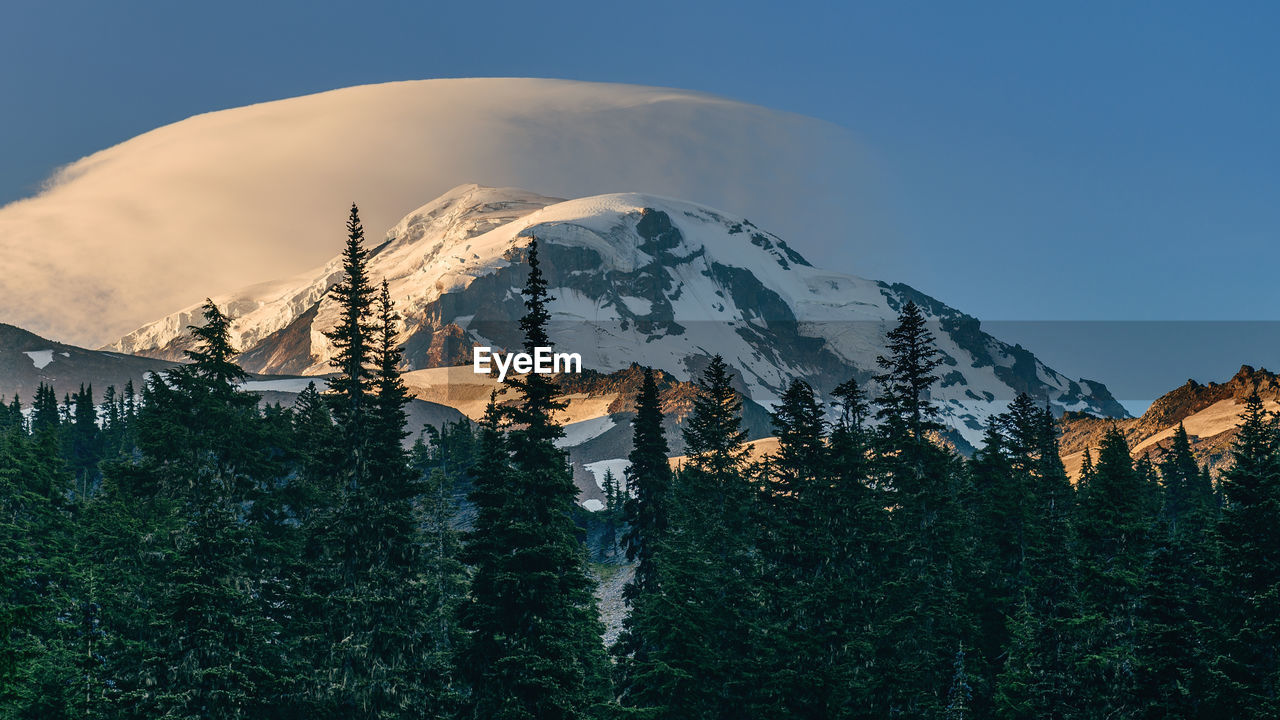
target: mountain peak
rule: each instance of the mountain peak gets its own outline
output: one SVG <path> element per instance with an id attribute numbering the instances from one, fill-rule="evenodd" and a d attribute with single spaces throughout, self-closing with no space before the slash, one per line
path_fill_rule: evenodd
<path id="1" fill-rule="evenodd" d="M 444 239 L 456 241 L 466 240 L 553 204 L 560 203 L 564 199 L 545 196 L 518 188 L 508 187 L 491 187 L 470 183 L 457 186 L 408 214 L 386 233 L 393 246 L 407 244 L 432 233 L 446 235 Z"/>

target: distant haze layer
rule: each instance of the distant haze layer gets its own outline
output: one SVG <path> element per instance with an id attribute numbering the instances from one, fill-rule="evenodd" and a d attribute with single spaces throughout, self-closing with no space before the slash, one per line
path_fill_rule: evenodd
<path id="1" fill-rule="evenodd" d="M 456 79 L 361 86 L 201 115 L 152 131 L 78 161 L 54 174 L 44 192 L 0 209 L 0 250 L 7 262 L 0 284 L 0 319 L 61 341 L 96 347 L 182 306 L 249 284 L 289 276 L 321 264 L 340 251 L 349 204 L 358 201 L 372 244 L 405 213 L 463 182 L 519 186 L 561 198 L 630 190 L 681 198 L 747 217 L 834 270 L 865 272 L 854 261 L 881 251 L 859 224 L 869 217 L 866 166 L 848 132 L 821 121 L 691 92 L 638 86 L 530 79 Z"/>

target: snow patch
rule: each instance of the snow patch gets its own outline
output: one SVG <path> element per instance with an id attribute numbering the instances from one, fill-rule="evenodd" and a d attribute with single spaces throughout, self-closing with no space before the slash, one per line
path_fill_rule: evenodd
<path id="1" fill-rule="evenodd" d="M 564 437 L 555 441 L 557 447 L 566 448 L 580 445 L 603 434 L 615 426 L 613 419 L 609 415 L 595 418 L 569 424 L 564 427 Z"/>
<path id="2" fill-rule="evenodd" d="M 41 350 L 39 351 L 27 351 L 23 353 L 30 358 L 37 369 L 42 369 L 53 361 L 54 350 Z M 66 355 L 66 353 L 61 354 Z"/>
<path id="3" fill-rule="evenodd" d="M 629 459 L 621 458 L 603 460 L 585 464 L 583 467 L 593 475 L 597 485 L 603 491 L 606 472 L 611 471 L 614 477 L 621 483 L 625 472 L 630 465 Z"/>
<path id="4" fill-rule="evenodd" d="M 641 316 L 648 315 L 652 310 L 652 302 L 648 299 L 632 296 L 621 296 L 620 299 L 632 313 L 637 316 Z"/>
<path id="5" fill-rule="evenodd" d="M 602 501 L 593 498 L 584 501 L 582 505 L 587 511 L 596 512 L 603 510 L 605 506 Z"/>
<path id="6" fill-rule="evenodd" d="M 318 391 L 322 392 L 327 389 L 327 381 L 322 378 L 300 378 L 265 380 L 248 380 L 241 387 L 245 391 L 265 392 L 270 391 L 294 393 L 301 393 L 309 384 L 314 382 Z"/>

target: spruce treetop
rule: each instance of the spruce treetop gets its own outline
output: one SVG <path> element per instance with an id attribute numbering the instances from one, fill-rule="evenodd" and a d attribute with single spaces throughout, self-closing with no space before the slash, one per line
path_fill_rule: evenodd
<path id="1" fill-rule="evenodd" d="M 655 590 L 657 586 L 657 574 L 654 564 L 655 546 L 667 533 L 670 521 L 671 473 L 667 457 L 669 450 L 662 424 L 662 416 L 656 382 L 651 368 L 646 368 L 636 403 L 636 417 L 634 421 L 633 447 L 628 457 L 630 463 L 626 471 L 625 486 L 631 492 L 622 500 L 627 527 L 623 540 L 628 561 L 638 561 L 632 587 L 627 594 L 629 599 L 639 592 Z"/>
<path id="2" fill-rule="evenodd" d="M 549 441 L 563 436 L 563 429 L 554 419 L 555 412 L 566 407 L 565 403 L 556 399 L 559 393 L 558 385 L 547 375 L 530 373 L 524 377 L 515 379 L 511 383 L 519 392 L 522 401 L 508 409 L 511 422 L 524 428 L 519 431 L 535 441 Z M 541 268 L 537 238 L 531 236 L 527 256 L 529 272 L 523 292 L 526 312 L 520 321 L 526 351 L 532 354 L 537 347 L 551 347 L 547 326 L 551 318 L 546 304 L 551 300 L 547 291 L 547 284 Z"/>
<path id="3" fill-rule="evenodd" d="M 833 392 L 840 410 L 839 424 L 846 429 L 852 430 L 861 428 L 868 418 L 869 410 L 865 393 L 860 387 L 856 380 L 851 378 L 837 386 Z"/>
<path id="4" fill-rule="evenodd" d="M 339 306 L 339 320 L 334 329 L 324 333 L 336 349 L 330 364 L 340 373 L 329 383 L 330 392 L 344 398 L 346 407 L 339 410 L 341 414 L 359 416 L 364 397 L 370 390 L 372 341 L 375 330 L 372 321 L 374 290 L 367 275 L 368 252 L 364 245 L 364 233 L 357 206 L 353 203 L 347 223 L 348 237 L 342 254 L 344 279 L 330 290 L 330 296 Z"/>
<path id="5" fill-rule="evenodd" d="M 718 471 L 726 471 L 742 462 L 746 452 L 742 448 L 747 433 L 741 428 L 742 398 L 732 386 L 729 368 L 720 355 L 715 355 L 697 383 L 698 393 L 694 400 L 692 411 L 684 423 L 683 432 L 690 459 L 709 462 Z"/>
<path id="6" fill-rule="evenodd" d="M 935 419 L 939 410 L 927 397 L 930 388 L 939 378 L 934 372 L 942 363 L 941 355 L 935 346 L 933 334 L 928 330 L 923 313 L 913 301 L 908 301 L 900 313 L 898 326 L 887 334 L 888 356 L 877 356 L 877 364 L 885 372 L 875 377 L 882 389 L 877 417 L 904 426 L 910 436 L 918 440 L 926 431 L 942 428 Z"/>
<path id="7" fill-rule="evenodd" d="M 225 315 L 211 299 L 207 299 L 201 309 L 206 323 L 202 326 L 188 326 L 193 338 L 197 343 L 196 349 L 185 351 L 186 356 L 192 360 L 194 370 L 197 375 L 219 386 L 232 387 L 248 377 L 241 367 L 233 361 L 237 353 L 230 340 L 230 318 Z"/>

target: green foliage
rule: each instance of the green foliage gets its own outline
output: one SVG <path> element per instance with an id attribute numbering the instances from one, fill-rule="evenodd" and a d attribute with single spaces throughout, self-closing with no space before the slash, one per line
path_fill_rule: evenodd
<path id="1" fill-rule="evenodd" d="M 653 371 L 646 367 L 636 402 L 633 438 L 625 484 L 630 491 L 623 503 L 623 517 L 627 530 L 623 537 L 627 559 L 635 563 L 633 579 L 624 587 L 623 596 L 630 611 L 624 620 L 620 636 L 612 651 L 618 657 L 616 694 L 623 706 L 633 709 L 653 701 L 644 697 L 654 676 L 663 669 L 654 656 L 663 646 L 660 594 L 662 575 L 662 559 L 666 550 L 672 510 L 672 475 L 668 459 L 669 450 L 663 426 L 659 397 Z"/>
<path id="2" fill-rule="evenodd" d="M 1074 668 L 1070 649 L 1074 646 L 1077 614 L 1076 553 L 1074 517 L 1075 494 L 1060 459 L 1054 418 L 1047 409 L 1038 410 L 1029 396 L 1021 395 L 996 422 L 997 438 L 1007 458 L 1007 466 L 1018 494 L 1013 498 L 1003 498 L 990 492 L 977 500 L 985 537 L 1005 535 L 999 552 L 984 541 L 989 587 L 1002 588 L 1001 603 L 993 614 L 991 602 L 984 616 L 984 644 L 994 676 L 991 704 L 996 715 L 1003 718 L 1036 718 L 1067 715 L 1078 702 L 1073 687 Z M 1014 536 L 999 528 L 999 511 L 1014 512 L 1019 532 Z"/>
<path id="3" fill-rule="evenodd" d="M 754 676 L 751 619 L 757 616 L 759 564 L 754 554 L 756 488 L 749 479 L 741 425 L 741 400 L 731 384 L 728 368 L 719 356 L 712 358 L 699 383 L 692 413 L 686 418 L 682 428 L 688 457 L 675 479 L 669 531 L 656 550 L 658 593 L 644 603 L 643 631 L 654 643 L 641 662 L 633 669 L 627 699 L 635 707 L 645 708 L 649 716 L 661 718 L 728 718 L 740 713 L 751 699 Z"/>
<path id="4" fill-rule="evenodd" d="M 321 669 L 311 696 L 320 711 L 351 718 L 402 718 L 420 712 L 430 684 L 440 688 L 439 678 L 424 675 L 428 658 L 438 658 L 440 648 L 428 642 L 421 629 L 441 601 L 424 592 L 424 537 L 419 499 L 425 490 L 404 446 L 407 396 L 399 368 L 402 358 L 397 342 L 399 319 L 384 281 L 376 304 L 374 325 L 365 324 L 368 314 L 367 257 L 357 211 L 353 205 L 344 268 L 347 277 L 333 292 L 340 305 L 341 324 L 330 337 L 339 351 L 335 364 L 340 374 L 329 383 L 338 445 L 333 470 L 339 481 L 321 488 L 321 496 L 333 494 L 337 503 L 320 511 L 309 525 L 311 545 L 318 556 L 315 570 L 305 582 L 304 607 L 316 609 L 320 622 L 311 623 L 309 647 Z M 433 696 L 437 709 L 443 700 Z M 307 408 L 318 416 L 319 408 Z"/>
<path id="5" fill-rule="evenodd" d="M 1087 487 L 1080 494 L 1077 528 L 1080 543 L 1079 574 L 1081 607 L 1076 625 L 1079 634 L 1073 658 L 1078 696 L 1088 698 L 1091 713 L 1101 718 L 1107 714 L 1133 715 L 1138 708 L 1134 696 L 1139 645 L 1144 630 L 1141 611 L 1149 586 L 1149 569 L 1153 524 L 1148 476 L 1131 459 L 1128 445 L 1118 430 L 1111 428 L 1104 437 L 1099 450 L 1098 461 Z"/>
<path id="6" fill-rule="evenodd" d="M 1275 651 L 1280 644 L 1280 565 L 1280 455 L 1280 444 L 1275 417 L 1265 412 L 1257 394 L 1249 396 L 1232 452 L 1232 465 L 1222 476 L 1221 485 L 1225 502 L 1217 528 L 1221 561 L 1221 576 L 1216 599 L 1223 641 L 1216 664 L 1221 679 L 1216 702 L 1246 718 L 1276 717 L 1280 710 L 1280 658 Z"/>
<path id="7" fill-rule="evenodd" d="M 939 379 L 933 372 L 943 363 L 922 311 L 910 300 L 902 309 L 897 327 L 888 333 L 886 347 L 890 355 L 877 357 L 877 363 L 884 372 L 875 378 L 882 388 L 882 393 L 877 399 L 877 418 L 885 420 L 892 434 L 904 434 L 920 442 L 926 431 L 941 428 L 936 419 L 938 410 L 928 399 L 929 388 Z"/>
<path id="8" fill-rule="evenodd" d="M 967 500 L 971 495 L 968 475 L 958 459 L 929 438 L 938 411 L 928 396 L 940 358 L 918 308 L 910 303 L 902 311 L 898 327 L 888 335 L 891 355 L 878 360 L 885 373 L 876 378 L 885 392 L 876 399 L 878 417 L 884 420 L 877 433 L 872 471 L 875 485 L 886 489 L 886 501 L 891 508 L 884 564 L 883 611 L 877 620 L 876 655 L 887 658 L 874 682 L 873 705 L 878 713 L 936 717 L 943 711 L 952 679 L 954 653 L 962 646 L 974 647 L 978 629 L 965 589 L 972 588 L 979 569 L 975 559 L 972 515 Z"/>
<path id="9" fill-rule="evenodd" d="M 340 307 L 339 320 L 333 330 L 324 333 L 334 348 L 331 363 L 338 375 L 328 382 L 333 411 L 345 446 L 359 450 L 350 454 L 355 460 L 347 470 L 349 483 L 360 484 L 366 471 L 364 445 L 369 436 L 366 418 L 374 372 L 372 356 L 375 328 L 372 322 L 374 291 L 367 274 L 368 251 L 364 246 L 364 232 L 357 207 L 353 202 L 347 223 L 348 238 L 342 254 L 344 279 L 329 290 L 329 295 Z"/>
<path id="10" fill-rule="evenodd" d="M 466 714 L 486 718 L 579 718 L 598 715 L 607 699 L 607 665 L 591 580 L 572 516 L 576 492 L 564 452 L 553 443 L 564 433 L 552 414 L 565 405 L 556 400 L 557 386 L 548 376 L 533 374 L 512 381 L 519 402 L 500 413 L 492 401 L 481 431 L 471 499 L 477 510 L 474 526 L 464 539 L 463 560 L 474 569 L 470 597 L 459 612 L 466 639 L 459 655 L 459 671 L 469 687 Z M 540 268 L 536 239 L 531 239 L 528 251 L 529 276 L 524 290 L 526 313 L 521 322 L 526 350 L 549 346 L 546 283 Z"/>
<path id="11" fill-rule="evenodd" d="M 555 381 L 539 374 L 513 380 L 515 404 L 490 404 L 482 422 L 427 427 L 409 451 L 398 317 L 385 282 L 377 292 L 369 277 L 358 212 L 352 206 L 334 342 L 339 354 L 328 394 L 310 386 L 286 409 L 244 391 L 227 315 L 207 301 L 185 364 L 148 380 L 139 397 L 132 386 L 106 388 L 97 407 L 91 386 L 63 396 L 41 384 L 27 416 L 16 398 L 0 405 L 0 718 L 637 718 L 706 720 L 808 718 L 1271 718 L 1280 715 L 1280 427 L 1256 395 L 1248 399 L 1229 465 L 1215 488 L 1181 427 L 1158 463 L 1133 456 L 1116 428 L 1086 458 L 1075 488 L 1060 461 L 1056 422 L 1049 410 L 1023 394 L 990 421 L 982 448 L 965 460 L 939 442 L 938 409 L 929 398 L 940 358 L 920 308 L 908 303 L 889 339 L 872 402 L 853 379 L 824 396 L 803 380 L 790 383 L 772 413 L 777 452 L 749 460 L 733 371 L 718 356 L 709 361 L 682 429 L 686 459 L 673 473 L 655 375 L 644 372 L 626 475 L 605 474 L 602 522 L 608 549 L 619 541 L 635 571 L 622 596 L 627 610 L 609 668 L 568 461 L 555 415 L 563 406 Z M 532 239 L 522 324 L 526 349 L 550 345 L 547 286 Z"/>

